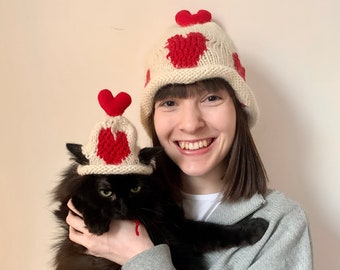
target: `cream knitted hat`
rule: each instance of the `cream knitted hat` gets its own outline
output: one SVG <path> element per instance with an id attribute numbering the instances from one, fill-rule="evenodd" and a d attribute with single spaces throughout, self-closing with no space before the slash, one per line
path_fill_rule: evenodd
<path id="1" fill-rule="evenodd" d="M 137 134 L 136 129 L 129 120 L 122 115 L 124 111 L 131 103 L 131 98 L 126 92 L 120 92 L 115 98 L 109 90 L 105 89 L 99 92 L 98 99 L 100 104 L 107 114 L 106 120 L 98 123 L 93 130 L 87 144 L 81 148 L 82 153 L 89 162 L 87 164 L 78 166 L 77 171 L 80 175 L 99 174 L 143 174 L 147 175 L 152 173 L 153 169 L 151 165 L 142 164 L 139 160 L 138 155 L 140 149 L 137 145 Z"/>
<path id="2" fill-rule="evenodd" d="M 192 14 L 186 10 L 182 10 L 176 14 L 175 18 L 177 25 L 170 27 L 151 53 L 148 59 L 147 64 L 146 80 L 141 102 L 141 117 L 142 123 L 147 133 L 151 136 L 151 131 L 148 125 L 148 119 L 151 115 L 153 109 L 155 93 L 163 86 L 176 83 L 187 84 L 206 79 L 218 77 L 226 80 L 232 87 L 235 91 L 238 99 L 242 104 L 249 117 L 249 126 L 253 128 L 258 118 L 258 107 L 254 96 L 251 90 L 245 81 L 245 69 L 242 65 L 236 49 L 232 41 L 223 29 L 214 22 L 211 21 L 211 13 L 205 10 L 201 10 L 196 14 Z"/>

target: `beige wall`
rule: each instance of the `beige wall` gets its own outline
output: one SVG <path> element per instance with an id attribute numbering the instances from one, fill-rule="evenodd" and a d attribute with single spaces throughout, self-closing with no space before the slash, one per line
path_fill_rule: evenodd
<path id="1" fill-rule="evenodd" d="M 0 268 L 8 270 L 41 270 L 52 269 L 49 264 L 51 257 L 50 245 L 57 229 L 51 213 L 53 206 L 49 204 L 49 191 L 55 185 L 61 171 L 68 163 L 68 156 L 64 146 L 65 142 L 86 142 L 91 129 L 104 115 L 96 101 L 97 92 L 104 88 L 132 93 L 134 101 L 126 113 L 140 130 L 140 145 L 149 143 L 139 123 L 138 103 L 144 80 L 144 56 L 162 31 L 173 22 L 173 15 L 179 10 L 185 8 L 195 11 L 202 8 L 209 9 L 228 30 L 239 49 L 243 63 L 247 68 L 248 81 L 256 94 L 262 113 L 261 120 L 253 132 L 270 177 L 270 185 L 283 191 L 302 204 L 309 216 L 315 253 L 315 269 L 334 269 L 339 265 L 340 235 L 340 177 L 339 170 L 340 152 L 339 65 L 340 31 L 339 0 L 313 1 L 248 0 L 142 1 L 31 0 L 0 0 L 0 121 L 1 125 L 0 156 L 0 199 L 1 205 L 0 252 Z"/>

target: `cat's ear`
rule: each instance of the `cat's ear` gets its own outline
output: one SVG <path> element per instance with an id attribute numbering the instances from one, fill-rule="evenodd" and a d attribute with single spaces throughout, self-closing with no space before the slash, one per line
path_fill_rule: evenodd
<path id="1" fill-rule="evenodd" d="M 146 165 L 150 165 L 153 160 L 153 159 L 165 151 L 164 150 L 162 147 L 144 147 L 146 148 L 142 148 L 139 152 L 139 155 L 138 155 L 140 162 Z"/>
<path id="2" fill-rule="evenodd" d="M 78 144 L 68 143 L 67 142 L 66 147 L 72 155 L 72 159 L 74 160 L 81 165 L 88 165 L 89 163 L 89 161 L 82 152 L 82 145 Z"/>

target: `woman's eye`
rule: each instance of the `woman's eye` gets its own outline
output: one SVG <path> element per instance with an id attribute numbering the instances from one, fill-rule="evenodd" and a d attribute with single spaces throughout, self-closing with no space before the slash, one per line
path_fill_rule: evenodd
<path id="1" fill-rule="evenodd" d="M 137 186 L 132 188 L 129 190 L 133 193 L 137 193 L 141 191 L 141 186 Z"/>
<path id="2" fill-rule="evenodd" d="M 210 102 L 216 101 L 222 99 L 218 96 L 216 95 L 211 95 L 207 97 L 206 100 Z"/>
<path id="3" fill-rule="evenodd" d="M 99 194 L 103 197 L 107 198 L 112 196 L 113 192 L 110 190 L 105 189 L 101 189 L 100 191 L 99 189 Z"/>
<path id="4" fill-rule="evenodd" d="M 162 102 L 161 101 L 160 106 L 168 107 L 171 107 L 175 105 L 175 102 L 170 100 Z"/>
<path id="5" fill-rule="evenodd" d="M 175 110 L 177 108 L 178 102 L 175 100 L 160 100 L 155 103 L 155 110 L 158 110 L 166 112 Z"/>

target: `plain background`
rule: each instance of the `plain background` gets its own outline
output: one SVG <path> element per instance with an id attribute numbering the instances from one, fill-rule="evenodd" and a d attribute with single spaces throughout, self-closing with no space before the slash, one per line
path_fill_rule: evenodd
<path id="1" fill-rule="evenodd" d="M 224 0 L 176 0 L 160 1 L 102 0 L 96 1 L 72 0 L 0 0 L 0 164 L 0 192 L 1 218 L 0 241 L 0 268 L 8 270 L 42 270 L 51 269 L 51 245 L 58 229 L 51 213 L 54 207 L 50 202 L 49 192 L 60 178 L 60 173 L 69 163 L 65 146 L 66 142 L 86 143 L 94 124 L 103 119 L 104 115 L 96 100 L 97 92 L 106 87 L 114 92 L 127 91 L 133 95 L 133 103 L 128 109 L 126 114 L 138 127 L 140 145 L 145 147 L 149 142 L 139 123 L 139 101 L 145 78 L 144 69 L 145 55 L 167 27 L 174 23 L 174 16 L 180 9 L 188 9 L 194 13 L 200 9 L 210 10 L 216 20 L 229 32 L 238 48 L 242 62 L 247 70 L 247 80 L 257 97 L 261 112 L 261 118 L 253 133 L 270 178 L 270 186 L 284 192 L 303 206 L 309 217 L 314 250 L 315 269 L 338 269 L 340 245 L 340 144 L 340 93 L 339 51 L 340 45 L 340 16 L 338 0 Z"/>

